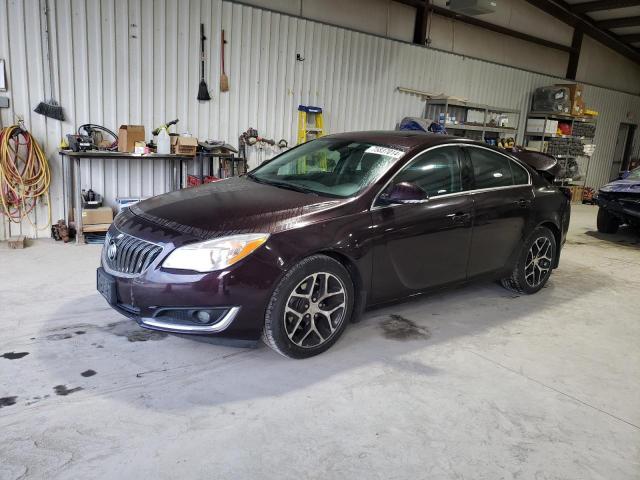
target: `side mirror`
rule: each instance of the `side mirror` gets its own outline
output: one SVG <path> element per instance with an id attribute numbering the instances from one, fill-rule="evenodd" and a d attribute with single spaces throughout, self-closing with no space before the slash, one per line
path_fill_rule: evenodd
<path id="1" fill-rule="evenodd" d="M 384 204 L 398 204 L 421 203 L 426 202 L 429 198 L 427 193 L 421 187 L 409 182 L 403 182 L 393 185 L 378 197 Z"/>

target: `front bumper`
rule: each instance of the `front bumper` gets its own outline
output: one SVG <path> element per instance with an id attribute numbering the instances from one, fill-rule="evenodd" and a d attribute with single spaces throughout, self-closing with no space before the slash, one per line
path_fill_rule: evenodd
<path id="1" fill-rule="evenodd" d="M 138 275 L 125 274 L 112 270 L 106 265 L 104 255 L 97 273 L 97 286 L 112 308 L 129 318 L 134 319 L 141 327 L 175 333 L 207 335 L 250 341 L 259 340 L 263 328 L 265 311 L 275 285 L 283 274 L 282 263 L 276 253 L 265 245 L 248 257 L 224 270 L 206 273 L 201 273 L 162 269 L 161 264 L 172 249 L 174 245 L 164 245 L 162 254 L 147 268 Z M 207 312 L 210 318 L 201 321 L 198 317 L 198 312 Z M 105 294 L 105 283 L 111 283 L 110 293 Z"/>
<path id="2" fill-rule="evenodd" d="M 597 198 L 597 204 L 619 218 L 622 221 L 626 223 L 634 222 L 636 223 L 640 222 L 640 194 L 613 194 L 600 192 Z"/>

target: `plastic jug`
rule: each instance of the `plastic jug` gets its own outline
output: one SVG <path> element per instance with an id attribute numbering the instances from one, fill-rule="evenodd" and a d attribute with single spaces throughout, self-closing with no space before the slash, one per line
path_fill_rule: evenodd
<path id="1" fill-rule="evenodd" d="M 156 152 L 159 154 L 170 154 L 171 147 L 170 144 L 170 137 L 165 127 L 163 127 L 158 134 L 156 143 L 157 145 Z"/>

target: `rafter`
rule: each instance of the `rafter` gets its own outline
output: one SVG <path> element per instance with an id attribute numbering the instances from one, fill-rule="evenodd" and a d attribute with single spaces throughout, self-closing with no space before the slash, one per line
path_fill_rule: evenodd
<path id="1" fill-rule="evenodd" d="M 580 13 L 592 12 L 596 11 L 609 10 L 630 7 L 640 5 L 640 0 L 595 0 L 597 1 L 585 2 L 571 5 L 570 9 L 575 12 Z"/>
<path id="2" fill-rule="evenodd" d="M 628 34 L 626 35 L 620 35 L 619 38 L 624 41 L 630 43 L 640 42 L 640 34 Z"/>
<path id="3" fill-rule="evenodd" d="M 599 27 L 608 29 L 612 28 L 616 28 L 634 26 L 640 26 L 640 16 L 634 16 L 630 17 L 627 17 L 603 20 L 596 23 Z"/>

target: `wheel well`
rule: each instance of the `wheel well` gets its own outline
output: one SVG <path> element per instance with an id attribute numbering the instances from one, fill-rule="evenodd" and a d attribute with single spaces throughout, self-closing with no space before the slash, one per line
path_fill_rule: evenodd
<path id="1" fill-rule="evenodd" d="M 351 321 L 355 322 L 359 321 L 366 306 L 366 289 L 364 288 L 362 276 L 356 264 L 347 256 L 341 253 L 334 251 L 321 251 L 317 253 L 319 254 L 327 256 L 339 262 L 346 268 L 350 275 L 354 285 L 355 302 L 354 306 L 353 315 Z"/>
<path id="2" fill-rule="evenodd" d="M 556 252 L 554 264 L 554 268 L 558 266 L 558 262 L 559 258 L 561 243 L 561 234 L 560 230 L 554 223 L 550 222 L 543 222 L 540 226 L 548 228 L 554 236 L 556 243 Z"/>
<path id="3" fill-rule="evenodd" d="M 350 275 L 354 284 L 354 289 L 357 293 L 362 289 L 362 279 L 358 268 L 354 262 L 347 256 L 341 253 L 333 251 L 321 251 L 317 253 L 329 257 L 339 262 L 346 268 Z"/>

